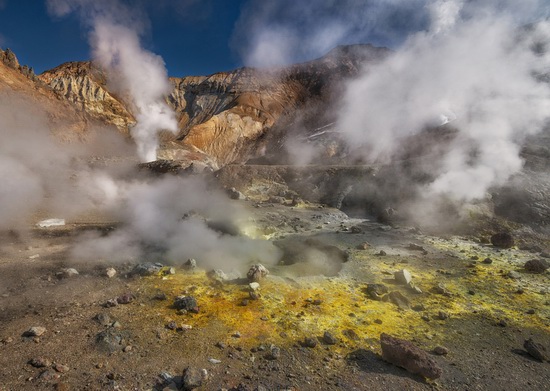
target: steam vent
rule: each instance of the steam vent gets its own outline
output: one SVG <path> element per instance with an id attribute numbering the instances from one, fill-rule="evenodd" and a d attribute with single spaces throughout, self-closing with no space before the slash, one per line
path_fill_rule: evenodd
<path id="1" fill-rule="evenodd" d="M 314 7 L 301 2 L 163 2 L 128 6 L 128 2 L 48 0 L 38 20 L 22 22 L 40 43 L 42 26 L 50 54 L 23 39 L 27 34 L 9 29 L 21 5 L 0 0 L 0 45 L 12 44 L 18 53 L 2 46 L 0 59 L 0 390 L 292 391 L 323 390 L 550 390 L 550 14 L 543 1 L 534 0 L 523 6 L 444 0 L 412 2 L 320 1 Z M 69 29 L 81 47 L 61 56 L 66 40 Z M 206 76 L 187 76 L 196 65 Z M 90 61 L 63 62 L 59 58 L 86 59 Z M 208 47 L 208 61 L 200 60 Z"/>

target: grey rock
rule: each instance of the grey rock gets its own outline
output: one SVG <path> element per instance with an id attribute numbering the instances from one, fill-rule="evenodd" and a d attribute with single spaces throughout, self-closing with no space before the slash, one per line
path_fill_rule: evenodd
<path id="1" fill-rule="evenodd" d="M 24 333 L 24 336 L 31 337 L 39 337 L 43 335 L 47 330 L 45 327 L 39 326 L 36 326 L 32 327 Z"/>
<path id="2" fill-rule="evenodd" d="M 521 278 L 521 274 L 516 271 L 511 271 L 506 275 L 511 279 L 512 279 L 516 280 Z"/>
<path id="3" fill-rule="evenodd" d="M 404 285 L 407 285 L 411 283 L 412 279 L 412 277 L 410 273 L 407 269 L 403 269 L 394 273 L 394 277 L 397 283 Z"/>
<path id="4" fill-rule="evenodd" d="M 183 265 L 184 269 L 190 271 L 195 270 L 197 267 L 197 262 L 195 259 L 189 258 Z"/>
<path id="5" fill-rule="evenodd" d="M 247 277 L 249 281 L 254 282 L 258 282 L 269 274 L 269 271 L 261 264 L 254 264 L 256 265 L 252 265 L 247 273 Z"/>
<path id="6" fill-rule="evenodd" d="M 186 391 L 190 391 L 197 388 L 202 386 L 205 381 L 206 381 L 208 376 L 208 372 L 204 369 L 200 369 L 195 367 L 190 366 L 185 368 L 183 372 L 182 380 L 183 384 L 182 385 L 182 389 Z"/>
<path id="7" fill-rule="evenodd" d="M 323 342 L 328 345 L 334 345 L 338 343 L 338 339 L 331 333 L 329 331 L 325 331 L 323 335 Z"/>
<path id="8" fill-rule="evenodd" d="M 163 267 L 163 264 L 159 263 L 154 263 L 146 262 L 148 263 L 144 263 L 136 265 L 133 269 L 130 274 L 135 275 L 145 276 L 149 276 L 154 275 L 160 272 Z"/>
<path id="9" fill-rule="evenodd" d="M 510 233 L 506 232 L 501 232 L 495 234 L 491 236 L 491 242 L 495 247 L 507 249 L 513 247 L 515 243 L 513 237 Z"/>
<path id="10" fill-rule="evenodd" d="M 51 361 L 49 359 L 42 357 L 38 357 L 31 359 L 28 363 L 32 366 L 36 368 L 41 368 L 48 367 L 51 365 Z"/>
<path id="11" fill-rule="evenodd" d="M 525 340 L 524 345 L 523 345 L 526 351 L 534 358 L 542 362 L 547 360 L 549 359 L 548 354 L 545 347 L 541 344 L 536 342 L 531 338 L 527 339 L 529 340 Z"/>
<path id="12" fill-rule="evenodd" d="M 179 310 L 184 310 L 190 312 L 198 313 L 199 312 L 199 308 L 197 302 L 195 298 L 191 296 L 177 296 L 174 302 L 174 307 Z"/>
<path id="13" fill-rule="evenodd" d="M 445 347 L 441 346 L 437 346 L 433 349 L 433 353 L 437 355 L 443 356 L 448 354 L 449 353 L 449 349 Z"/>
<path id="14" fill-rule="evenodd" d="M 524 267 L 527 271 L 540 274 L 545 272 L 550 266 L 545 260 L 535 259 L 531 260 L 530 260 L 525 263 Z"/>

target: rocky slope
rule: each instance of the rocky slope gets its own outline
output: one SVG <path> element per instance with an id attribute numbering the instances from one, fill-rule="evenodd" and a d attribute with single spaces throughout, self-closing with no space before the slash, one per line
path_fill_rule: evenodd
<path id="1" fill-rule="evenodd" d="M 61 65 L 40 75 L 39 80 L 49 86 L 57 95 L 73 104 L 80 109 L 88 113 L 91 117 L 115 126 L 124 133 L 128 133 L 128 127 L 136 123 L 125 103 L 108 90 L 107 85 L 106 78 L 103 72 L 89 62 L 69 62 Z"/>
<path id="2" fill-rule="evenodd" d="M 174 143 L 198 149 L 211 156 L 219 166 L 231 163 L 242 163 L 253 157 L 262 156 L 272 150 L 280 150 L 289 129 L 311 130 L 330 121 L 330 103 L 338 93 L 337 82 L 354 75 L 365 65 L 378 61 L 388 54 L 388 49 L 374 47 L 370 45 L 354 45 L 336 48 L 322 58 L 306 63 L 269 71 L 247 68 L 206 76 L 171 78 L 175 90 L 166 98 L 177 114 L 180 131 L 176 138 L 164 137 L 174 148 Z M 134 123 L 128 103 L 110 91 L 104 74 L 94 66 L 86 62 L 64 64 L 40 75 L 39 79 L 50 87 L 61 97 L 73 103 L 93 117 L 115 125 L 125 133 Z"/>
<path id="3" fill-rule="evenodd" d="M 68 102 L 60 98 L 49 88 L 37 80 L 32 69 L 27 66 L 21 66 L 13 52 L 8 49 L 4 51 L 0 50 L 0 95 L 4 104 L 10 104 L 17 108 L 18 102 L 26 107 L 31 107 L 37 111 L 29 114 L 25 109 L 26 115 L 35 115 L 40 112 L 44 112 L 48 127 L 60 140 L 68 140 L 81 139 L 89 125 L 89 119 L 81 112 Z"/>

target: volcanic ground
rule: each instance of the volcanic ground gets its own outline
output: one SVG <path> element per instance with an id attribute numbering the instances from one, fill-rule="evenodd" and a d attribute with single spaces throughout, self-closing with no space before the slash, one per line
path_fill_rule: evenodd
<path id="1" fill-rule="evenodd" d="M 0 317 L 1 321 L 0 390 L 48 389 L 67 390 L 165 390 L 188 389 L 211 390 L 360 390 L 372 389 L 413 390 L 503 390 L 546 389 L 550 383 L 550 366 L 525 351 L 523 342 L 531 338 L 541 348 L 550 346 L 550 300 L 548 272 L 536 273 L 525 269 L 526 261 L 548 257 L 544 240 L 532 246 L 518 245 L 505 249 L 494 246 L 483 233 L 463 236 L 430 236 L 413 227 L 381 224 L 367 219 L 350 218 L 342 212 L 319 204 L 300 202 L 293 205 L 233 199 L 249 211 L 248 223 L 240 234 L 275 242 L 284 256 L 256 286 L 246 279 L 247 264 L 239 273 L 214 273 L 184 260 L 172 264 L 162 259 L 143 260 L 136 270 L 136 263 L 113 263 L 106 259 L 92 263 L 72 263 L 69 251 L 73 239 L 83 231 L 98 230 L 105 232 L 118 229 L 114 223 L 93 215 L 67 222 L 65 226 L 40 228 L 33 223 L 26 232 L 3 232 L 0 259 Z M 441 368 L 441 376 L 433 381 L 382 360 L 380 338 L 382 332 L 412 342 Z M 176 299 L 182 295 L 196 299 L 196 308 L 180 309 Z M 411 274 L 411 284 L 402 285 L 403 268 Z"/>

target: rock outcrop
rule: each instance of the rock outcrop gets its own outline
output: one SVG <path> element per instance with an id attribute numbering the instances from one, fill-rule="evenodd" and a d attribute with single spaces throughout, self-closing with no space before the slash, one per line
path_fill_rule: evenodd
<path id="1" fill-rule="evenodd" d="M 37 81 L 37 78 L 34 72 L 33 68 L 26 65 L 20 65 L 20 64 L 14 52 L 7 48 L 5 51 L 0 48 L 0 62 L 1 62 L 8 67 L 20 72 L 23 75 L 33 81 Z"/>
<path id="2" fill-rule="evenodd" d="M 136 123 L 128 108 L 128 104 L 108 90 L 106 78 L 102 71 L 89 62 L 69 62 L 61 65 L 51 70 L 45 72 L 39 75 L 39 80 L 49 86 L 57 95 L 70 102 L 93 118 L 106 123 L 114 125 L 123 133 L 127 133 L 129 127 Z"/>
<path id="3" fill-rule="evenodd" d="M 306 136 L 333 120 L 332 104 L 339 94 L 339 82 L 355 75 L 367 65 L 379 61 L 389 53 L 388 49 L 374 47 L 370 45 L 339 46 L 320 59 L 280 69 L 262 70 L 251 68 L 242 68 L 229 72 L 222 72 L 207 76 L 171 78 L 174 89 L 167 99 L 168 104 L 176 111 L 180 131 L 175 137 L 164 133 L 160 139 L 172 149 L 178 145 L 197 150 L 210 156 L 218 167 L 231 163 L 243 163 L 252 158 L 263 158 L 272 163 L 284 160 L 284 145 L 287 138 Z M 98 68 L 89 62 L 73 62 L 61 65 L 40 75 L 39 79 L 50 87 L 62 98 L 72 103 L 92 117 L 116 126 L 125 134 L 135 123 L 128 101 L 112 92 L 105 76 Z"/>

